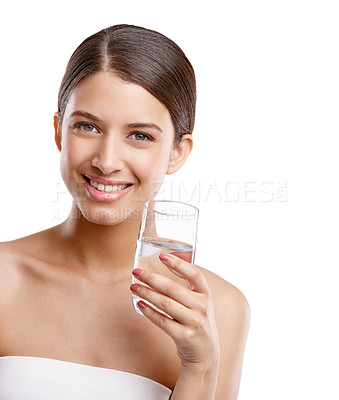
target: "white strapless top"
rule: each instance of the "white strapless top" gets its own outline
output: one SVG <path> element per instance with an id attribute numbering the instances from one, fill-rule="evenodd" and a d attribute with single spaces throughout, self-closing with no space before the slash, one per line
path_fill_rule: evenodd
<path id="1" fill-rule="evenodd" d="M 171 394 L 171 390 L 161 384 L 144 377 L 135 374 L 104 368 L 39 357 L 13 356 L 0 357 L 0 400 L 7 400 L 168 400 Z"/>

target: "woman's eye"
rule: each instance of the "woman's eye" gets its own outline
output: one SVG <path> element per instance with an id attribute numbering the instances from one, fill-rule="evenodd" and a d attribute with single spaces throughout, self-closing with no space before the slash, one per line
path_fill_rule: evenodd
<path id="1" fill-rule="evenodd" d="M 131 137 L 138 141 L 147 141 L 145 140 L 153 141 L 153 138 L 149 135 L 144 133 L 138 132 L 136 133 L 134 133 L 129 136 Z"/>
<path id="2" fill-rule="evenodd" d="M 75 125 L 75 128 L 78 128 L 86 132 L 93 133 L 97 133 L 99 132 L 97 128 L 93 125 L 88 123 L 79 123 Z"/>

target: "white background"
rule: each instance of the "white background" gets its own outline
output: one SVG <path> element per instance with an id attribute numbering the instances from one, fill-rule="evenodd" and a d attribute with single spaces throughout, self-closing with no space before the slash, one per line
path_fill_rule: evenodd
<path id="1" fill-rule="evenodd" d="M 75 47 L 87 36 L 107 26 L 119 23 L 137 24 L 162 32 L 181 46 L 195 67 L 198 84 L 198 101 L 194 151 L 188 163 L 178 175 L 165 183 L 163 195 L 176 197 L 196 204 L 201 211 L 196 263 L 214 271 L 241 289 L 250 302 L 252 317 L 239 400 L 256 399 L 264 400 L 339 399 L 338 376 L 338 303 L 338 225 L 338 133 L 339 81 L 339 15 L 335 1 L 173 1 L 96 1 L 18 1 L 2 7 L 0 28 L 1 42 L 1 144 L 0 148 L 1 178 L 1 241 L 10 240 L 60 223 L 66 216 L 70 201 L 60 178 L 58 152 L 54 144 L 52 119 L 57 103 L 57 92 L 67 61 Z"/>

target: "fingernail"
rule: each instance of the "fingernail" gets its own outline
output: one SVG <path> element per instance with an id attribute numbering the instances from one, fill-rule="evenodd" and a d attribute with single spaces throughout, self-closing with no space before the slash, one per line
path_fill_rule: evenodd
<path id="1" fill-rule="evenodd" d="M 140 277 L 144 271 L 143 269 L 135 268 L 134 270 L 133 268 L 132 274 L 136 277 Z"/>
<path id="2" fill-rule="evenodd" d="M 137 293 L 140 289 L 140 285 L 136 284 L 131 284 L 130 289 L 132 291 Z"/>
<path id="3" fill-rule="evenodd" d="M 171 256 L 169 254 L 161 253 L 159 256 L 160 260 L 167 262 L 171 259 Z"/>
<path id="4" fill-rule="evenodd" d="M 138 303 L 137 303 L 139 308 L 142 309 L 148 308 L 147 307 L 146 303 L 142 302 L 144 301 L 138 301 Z"/>

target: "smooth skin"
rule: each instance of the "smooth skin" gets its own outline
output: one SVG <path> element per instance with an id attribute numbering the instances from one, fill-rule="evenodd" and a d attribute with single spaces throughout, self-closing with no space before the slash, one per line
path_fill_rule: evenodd
<path id="1" fill-rule="evenodd" d="M 62 122 L 57 112 L 54 119 L 56 143 L 61 153 L 61 174 L 73 198 L 72 212 L 65 222 L 48 230 L 0 245 L 0 355 L 43 357 L 119 370 L 141 375 L 161 383 L 173 390 L 171 400 L 236 400 L 238 392 L 244 351 L 249 325 L 249 308 L 246 300 L 238 289 L 211 272 L 166 253 L 159 255 L 168 273 L 164 274 L 143 270 L 135 271 L 141 284 L 131 286 L 131 271 L 143 203 L 154 197 L 165 175 L 176 172 L 185 162 L 192 148 L 192 136 L 186 135 L 179 145 L 174 144 L 174 129 L 169 112 L 157 99 L 140 86 L 122 81 L 111 72 L 102 72 L 88 78 L 72 92 Z M 86 177 L 88 175 L 128 184 L 129 191 L 118 200 L 108 203 L 94 200 L 86 189 Z M 151 302 L 174 318 L 167 318 L 144 303 L 139 304 L 145 317 L 136 314 L 131 304 L 131 291 L 137 292 L 140 297 Z M 220 263 L 227 263 L 222 257 Z"/>

